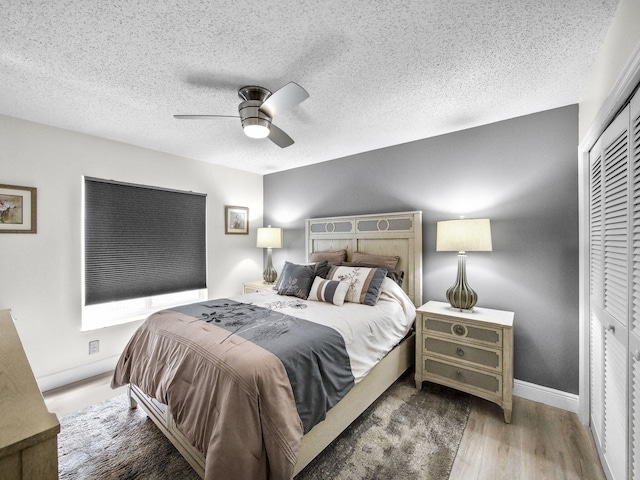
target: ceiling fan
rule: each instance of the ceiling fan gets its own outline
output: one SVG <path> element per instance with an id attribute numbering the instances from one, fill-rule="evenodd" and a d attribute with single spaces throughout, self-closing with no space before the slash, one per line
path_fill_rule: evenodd
<path id="1" fill-rule="evenodd" d="M 242 101 L 238 108 L 239 116 L 225 115 L 173 115 L 177 119 L 208 119 L 224 117 L 229 118 L 240 118 L 244 133 L 251 138 L 263 138 L 267 137 L 274 143 L 282 148 L 286 148 L 294 143 L 292 138 L 271 122 L 273 117 L 279 113 L 291 109 L 305 100 L 309 97 L 309 93 L 295 82 L 291 82 L 272 93 L 264 87 L 256 86 L 246 86 L 238 89 L 238 95 Z"/>

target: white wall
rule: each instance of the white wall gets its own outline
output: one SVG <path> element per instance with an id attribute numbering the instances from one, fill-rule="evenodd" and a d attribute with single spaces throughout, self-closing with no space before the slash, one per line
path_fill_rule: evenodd
<path id="1" fill-rule="evenodd" d="M 0 234 L 0 309 L 10 308 L 16 320 L 18 331 L 36 377 L 51 376 L 70 369 L 91 371 L 91 365 L 103 365 L 120 354 L 139 322 L 87 332 L 81 332 L 81 215 L 83 175 L 182 190 L 207 193 L 208 282 L 210 298 L 240 294 L 242 281 L 261 278 L 263 252 L 255 247 L 257 226 L 262 226 L 263 202 L 263 176 L 174 156 L 67 130 L 55 128 L 0 115 L 0 184 L 37 187 L 37 234 Z M 248 235 L 224 235 L 224 205 L 242 205 L 250 208 L 250 231 Z M 88 341 L 100 339 L 100 353 L 88 356 Z"/>
<path id="2" fill-rule="evenodd" d="M 595 121 L 597 115 L 619 78 L 621 73 L 640 44 L 640 0 L 621 0 L 617 11 L 581 96 L 579 107 L 579 138 L 581 142 Z"/>

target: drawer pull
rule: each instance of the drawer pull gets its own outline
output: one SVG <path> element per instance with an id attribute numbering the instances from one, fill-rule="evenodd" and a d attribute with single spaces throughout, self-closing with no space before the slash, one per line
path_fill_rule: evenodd
<path id="1" fill-rule="evenodd" d="M 462 348 L 458 347 L 456 350 L 456 352 L 459 357 L 463 357 L 465 352 L 464 351 Z"/>
<path id="2" fill-rule="evenodd" d="M 640 361 L 640 350 L 635 350 L 633 357 L 636 361 Z"/>
<path id="3" fill-rule="evenodd" d="M 456 335 L 461 336 L 465 335 L 466 331 L 466 330 L 464 326 L 459 324 L 455 324 L 453 328 L 453 331 Z"/>

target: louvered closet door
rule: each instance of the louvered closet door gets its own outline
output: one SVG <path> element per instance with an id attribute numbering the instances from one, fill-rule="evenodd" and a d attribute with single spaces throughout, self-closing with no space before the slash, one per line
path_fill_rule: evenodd
<path id="1" fill-rule="evenodd" d="M 632 183 L 632 251 L 632 287 L 631 291 L 632 299 L 629 326 L 629 353 L 628 357 L 629 365 L 629 443 L 630 479 L 640 479 L 640 96 L 636 94 L 630 105 L 630 156 L 633 170 Z"/>
<path id="2" fill-rule="evenodd" d="M 590 282 L 590 299 L 591 303 L 590 316 L 590 374 L 591 424 L 597 443 L 601 444 L 603 437 L 603 403 L 604 399 L 603 376 L 603 328 L 601 320 L 596 312 L 600 311 L 603 304 L 604 287 L 603 258 L 604 260 L 603 248 L 602 165 L 602 145 L 600 139 L 590 152 L 590 270 L 589 274 Z"/>
<path id="3" fill-rule="evenodd" d="M 591 361 L 592 401 L 591 410 L 594 432 L 599 443 L 604 465 L 614 480 L 626 479 L 628 471 L 627 414 L 628 382 L 627 357 L 629 302 L 629 214 L 630 210 L 629 193 L 630 170 L 629 153 L 629 111 L 627 107 L 616 119 L 603 134 L 590 156 L 591 170 L 590 255 Z M 597 393 L 597 388 L 602 388 L 601 397 Z"/>
<path id="4" fill-rule="evenodd" d="M 602 445 L 603 441 L 604 386 L 604 357 L 603 353 L 604 331 L 601 321 L 592 309 L 590 321 L 590 372 L 591 426 L 597 443 Z"/>
<path id="5" fill-rule="evenodd" d="M 629 196 L 629 156 L 628 123 L 629 114 L 626 108 L 626 114 L 620 114 L 614 122 L 603 134 L 603 170 L 604 182 L 603 199 L 604 221 L 604 310 L 618 322 L 626 327 L 628 316 L 628 258 L 629 238 L 628 234 Z"/>
<path id="6" fill-rule="evenodd" d="M 630 450 L 629 454 L 630 464 L 630 473 L 629 478 L 636 480 L 640 478 L 640 340 L 637 336 L 632 334 L 629 340 L 629 354 L 630 387 L 629 392 L 630 396 L 629 401 L 629 426 L 630 430 L 629 435 Z"/>
<path id="7" fill-rule="evenodd" d="M 604 326 L 603 348 L 604 368 L 603 430 L 604 456 L 614 480 L 627 479 L 627 434 L 628 423 L 627 394 L 627 350 L 628 338 L 627 329 L 629 305 L 629 183 L 630 179 L 629 158 L 629 107 L 627 107 L 608 128 L 603 135 L 603 173 L 604 249 L 604 313 L 602 317 Z"/>

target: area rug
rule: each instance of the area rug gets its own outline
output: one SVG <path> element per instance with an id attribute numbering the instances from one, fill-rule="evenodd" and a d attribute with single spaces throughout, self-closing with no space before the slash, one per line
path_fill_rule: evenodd
<path id="1" fill-rule="evenodd" d="M 445 387 L 425 382 L 422 391 L 415 389 L 412 375 L 405 375 L 395 383 L 337 439 L 298 475 L 295 480 L 327 480 L 388 479 L 447 480 L 469 416 L 471 401 L 469 395 Z M 61 418 L 61 431 L 58 438 L 59 448 L 59 479 L 78 480 L 90 479 L 149 480 L 164 479 L 195 480 L 199 478 L 177 451 L 141 409 L 129 410 L 127 396 L 123 395 Z"/>

